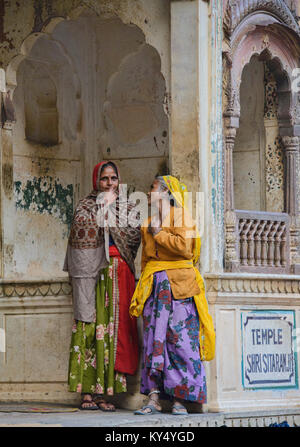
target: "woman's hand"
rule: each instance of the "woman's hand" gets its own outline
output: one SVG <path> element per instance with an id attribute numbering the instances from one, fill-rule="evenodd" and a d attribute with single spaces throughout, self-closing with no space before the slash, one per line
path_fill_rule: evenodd
<path id="1" fill-rule="evenodd" d="M 152 234 L 153 236 L 157 234 L 157 233 L 161 231 L 161 220 L 159 216 L 153 216 L 151 219 L 151 220 L 148 227 L 148 232 Z"/>
<path id="2" fill-rule="evenodd" d="M 115 191 L 114 190 L 111 190 L 103 192 L 105 204 L 108 205 L 109 205 L 115 201 L 117 197 L 117 195 Z"/>

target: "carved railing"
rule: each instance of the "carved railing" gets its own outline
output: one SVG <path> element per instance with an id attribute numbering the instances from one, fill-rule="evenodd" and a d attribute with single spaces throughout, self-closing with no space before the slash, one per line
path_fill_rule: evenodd
<path id="1" fill-rule="evenodd" d="M 251 211 L 236 210 L 236 221 L 237 243 L 237 253 L 239 253 L 239 265 L 238 270 L 247 272 L 266 273 L 288 273 L 290 270 L 290 261 L 289 257 L 290 247 L 289 235 L 290 231 L 289 215 L 284 213 L 278 213 Z"/>

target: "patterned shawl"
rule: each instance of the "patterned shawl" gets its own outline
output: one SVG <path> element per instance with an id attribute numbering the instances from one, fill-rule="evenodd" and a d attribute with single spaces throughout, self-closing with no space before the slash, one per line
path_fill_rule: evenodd
<path id="1" fill-rule="evenodd" d="M 133 273 L 135 272 L 134 261 L 141 240 L 140 231 L 140 227 L 136 225 L 133 209 L 135 205 L 123 198 L 119 195 L 114 203 L 105 208 L 99 202 L 99 196 L 101 193 L 99 190 L 99 183 L 102 166 L 110 161 L 105 161 L 96 165 L 93 172 L 93 191 L 85 198 L 79 201 L 74 214 L 68 244 L 73 248 L 82 250 L 87 249 L 95 249 L 104 244 L 105 221 L 110 222 L 115 222 L 114 226 L 106 226 L 114 241 L 123 259 L 126 261 Z M 118 173 L 119 182 L 120 180 L 119 171 L 115 163 L 113 163 Z"/>

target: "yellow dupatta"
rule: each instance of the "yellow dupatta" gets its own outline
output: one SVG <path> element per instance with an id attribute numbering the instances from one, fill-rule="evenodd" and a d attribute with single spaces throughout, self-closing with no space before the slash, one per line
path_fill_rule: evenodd
<path id="1" fill-rule="evenodd" d="M 200 236 L 197 234 L 195 241 L 193 252 L 193 259 L 189 260 L 173 261 L 158 261 L 154 260 L 148 261 L 141 275 L 132 298 L 129 311 L 131 316 L 137 317 L 141 315 L 146 301 L 152 292 L 153 280 L 153 274 L 158 271 L 172 269 L 193 268 L 196 275 L 196 280 L 200 290 L 200 294 L 194 296 L 194 299 L 199 317 L 200 327 L 199 333 L 200 351 L 200 357 L 202 361 L 209 361 L 213 359 L 215 354 L 215 333 L 212 318 L 209 313 L 207 301 L 205 295 L 205 291 L 204 282 L 200 273 L 195 264 L 199 258 L 201 242 Z M 187 191 L 186 186 L 174 177 L 170 176 L 164 176 L 164 179 L 177 204 L 185 208 L 185 199 L 184 195 Z"/>

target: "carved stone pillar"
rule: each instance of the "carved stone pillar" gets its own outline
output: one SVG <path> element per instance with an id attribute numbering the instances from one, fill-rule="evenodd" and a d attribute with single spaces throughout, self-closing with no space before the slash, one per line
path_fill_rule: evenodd
<path id="1" fill-rule="evenodd" d="M 234 199 L 233 176 L 233 153 L 236 135 L 236 128 L 232 127 L 226 128 L 225 143 L 225 207 L 226 211 L 229 210 L 234 210 Z"/>
<path id="2" fill-rule="evenodd" d="M 225 202 L 225 228 L 226 236 L 225 259 L 225 269 L 231 271 L 236 271 L 239 264 L 239 256 L 237 251 L 238 247 L 236 222 L 236 216 L 234 210 L 234 199 L 233 176 L 233 152 L 236 134 L 236 127 L 228 126 L 225 130 Z"/>
<path id="3" fill-rule="evenodd" d="M 297 174 L 296 167 L 299 148 L 299 141 L 298 137 L 283 136 L 282 138 L 283 144 L 285 148 L 286 168 L 286 181 L 285 202 L 286 212 L 291 216 L 296 216 L 298 213 L 298 207 L 296 195 L 297 178 Z"/>
<path id="4" fill-rule="evenodd" d="M 298 178 L 297 167 L 297 161 L 299 150 L 299 137 L 283 136 L 282 140 L 285 150 L 285 205 L 286 211 L 290 216 L 290 260 L 292 271 L 297 274 L 300 273 L 299 238 L 300 233 L 299 230 L 298 204 L 297 189 Z"/>
<path id="5" fill-rule="evenodd" d="M 1 186 L 0 201 L 0 228 L 1 232 L 0 243 L 0 277 L 5 277 L 8 265 L 13 266 L 14 245 L 15 241 L 14 226 L 15 215 L 13 189 L 13 127 L 15 120 L 15 115 L 11 97 L 11 91 L 6 89 L 6 91 L 1 92 L 1 118 L 0 141 L 0 182 Z"/>

